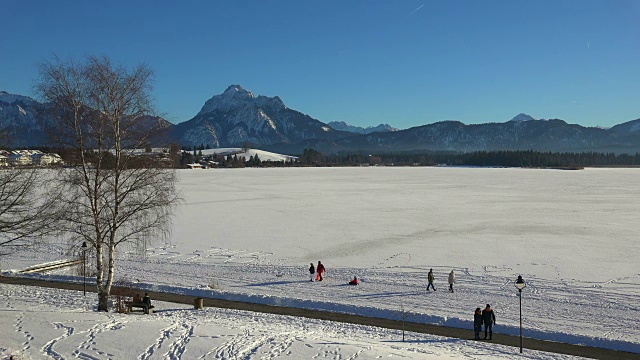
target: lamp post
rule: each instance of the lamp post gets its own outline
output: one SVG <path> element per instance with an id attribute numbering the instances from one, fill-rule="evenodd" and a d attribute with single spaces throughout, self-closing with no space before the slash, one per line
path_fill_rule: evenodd
<path id="1" fill-rule="evenodd" d="M 522 326 L 522 291 L 526 286 L 526 284 L 521 275 L 520 274 L 515 282 L 515 287 L 518 289 L 519 293 L 518 295 L 520 299 L 520 353 L 524 352 L 523 351 L 523 347 Z"/>
<path id="2" fill-rule="evenodd" d="M 85 242 L 83 242 L 81 247 L 83 254 L 83 296 L 86 296 L 86 259 L 87 243 Z"/>

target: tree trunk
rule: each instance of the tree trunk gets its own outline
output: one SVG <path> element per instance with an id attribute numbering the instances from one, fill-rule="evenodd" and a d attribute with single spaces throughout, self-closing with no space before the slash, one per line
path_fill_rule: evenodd
<path id="1" fill-rule="evenodd" d="M 98 311 L 101 311 L 108 312 L 108 306 L 109 294 L 106 288 L 102 288 L 98 293 Z"/>
<path id="2" fill-rule="evenodd" d="M 96 277 L 96 281 L 98 296 L 98 311 L 108 311 L 108 302 L 109 294 L 108 289 L 105 288 L 103 281 L 104 276 L 103 272 L 104 268 L 103 255 L 103 251 L 102 247 L 96 247 L 96 268 L 97 272 Z"/>
<path id="3" fill-rule="evenodd" d="M 105 291 L 107 295 L 107 299 L 110 294 L 114 278 L 115 272 L 115 244 L 116 243 L 112 242 L 109 246 L 108 272 L 107 281 L 105 285 Z"/>

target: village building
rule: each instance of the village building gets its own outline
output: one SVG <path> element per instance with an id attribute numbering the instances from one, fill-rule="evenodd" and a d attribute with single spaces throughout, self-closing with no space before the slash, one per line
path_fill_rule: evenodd
<path id="1" fill-rule="evenodd" d="M 61 163 L 62 161 L 61 157 L 57 154 L 53 153 L 38 153 L 31 155 L 32 162 L 34 165 L 45 166 Z"/>
<path id="2" fill-rule="evenodd" d="M 15 166 L 23 166 L 30 165 L 32 164 L 32 160 L 30 155 L 23 154 L 19 153 L 12 153 L 7 157 L 8 163 L 9 164 Z"/>

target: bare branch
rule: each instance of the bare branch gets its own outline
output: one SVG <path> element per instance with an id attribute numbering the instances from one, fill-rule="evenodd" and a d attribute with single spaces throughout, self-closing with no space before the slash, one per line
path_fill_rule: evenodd
<path id="1" fill-rule="evenodd" d="M 113 65 L 107 56 L 91 56 L 81 63 L 54 61 L 41 65 L 41 81 L 38 88 L 42 97 L 55 105 L 52 115 L 58 122 L 56 139 L 77 154 L 75 166 L 61 171 L 62 175 L 57 186 L 61 191 L 65 211 L 59 217 L 62 227 L 72 242 L 85 241 L 90 244 L 96 257 L 99 309 L 107 310 L 107 302 L 115 271 L 115 251 L 119 244 L 147 244 L 151 238 L 161 238 L 169 233 L 172 210 L 177 200 L 174 171 L 154 166 L 153 162 L 141 160 L 133 151 L 148 144 L 159 128 L 146 118 L 153 113 L 151 90 L 152 71 L 143 64 L 132 69 Z"/>
<path id="2" fill-rule="evenodd" d="M 43 193 L 42 186 L 50 175 L 52 171 L 41 169 L 9 168 L 0 170 L 0 256 L 6 255 L 21 248 L 32 245 L 43 235 L 53 231 L 56 220 L 56 213 L 59 208 L 59 203 L 53 192 Z"/>

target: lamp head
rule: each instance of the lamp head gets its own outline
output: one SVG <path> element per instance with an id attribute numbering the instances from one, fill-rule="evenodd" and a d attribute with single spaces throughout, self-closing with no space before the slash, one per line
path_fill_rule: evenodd
<path id="1" fill-rule="evenodd" d="M 82 243 L 81 247 L 83 251 L 87 249 L 87 245 L 86 241 Z"/>
<path id="2" fill-rule="evenodd" d="M 520 274 L 515 282 L 515 287 L 520 291 L 526 287 L 526 284 L 521 275 Z"/>

